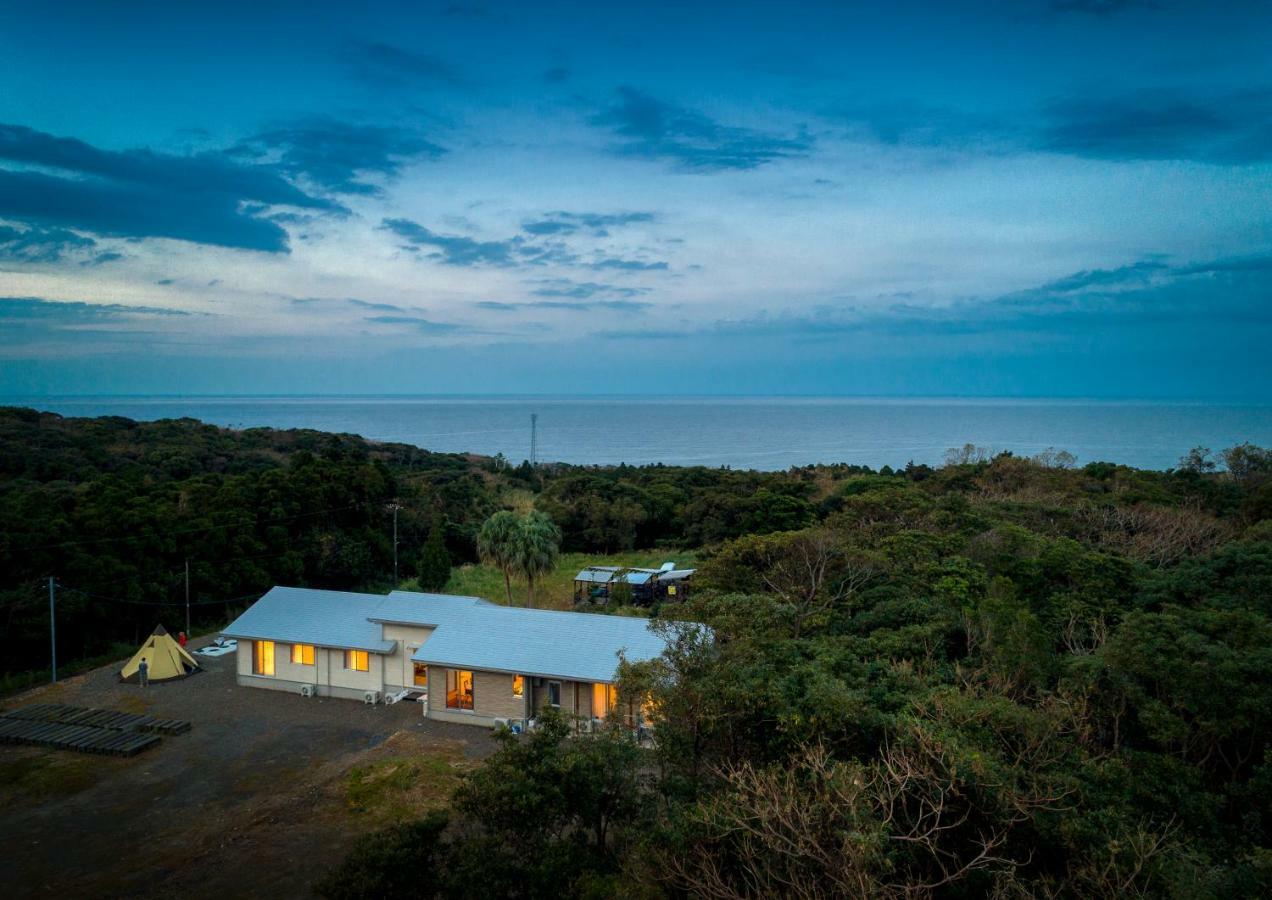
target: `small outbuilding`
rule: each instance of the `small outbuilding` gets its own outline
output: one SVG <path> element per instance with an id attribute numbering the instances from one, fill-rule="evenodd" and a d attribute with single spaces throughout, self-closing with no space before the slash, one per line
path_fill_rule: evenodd
<path id="1" fill-rule="evenodd" d="M 134 683 L 139 680 L 139 663 L 144 659 L 148 665 L 148 680 L 153 683 L 183 678 L 201 669 L 199 663 L 169 635 L 163 625 L 158 625 L 136 653 L 125 665 L 119 674 L 121 681 Z"/>
<path id="2" fill-rule="evenodd" d="M 624 583 L 630 586 L 630 602 L 640 606 L 668 600 L 681 601 L 687 599 L 689 585 L 695 570 L 691 569 L 677 569 L 674 562 L 666 562 L 659 569 L 609 566 L 588 566 L 577 574 L 574 581 L 574 598 L 576 604 L 593 603 L 608 604 L 613 596 L 615 586 Z"/>

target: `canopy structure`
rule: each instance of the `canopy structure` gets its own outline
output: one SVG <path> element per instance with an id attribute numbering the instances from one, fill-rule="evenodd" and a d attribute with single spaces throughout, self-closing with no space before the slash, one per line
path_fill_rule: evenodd
<path id="1" fill-rule="evenodd" d="M 163 626 L 159 625 L 145 641 L 137 652 L 125 665 L 119 675 L 121 681 L 136 683 L 139 679 L 139 664 L 144 658 L 148 665 L 148 681 L 158 682 L 183 678 L 201 669 L 199 663 L 167 633 Z"/>

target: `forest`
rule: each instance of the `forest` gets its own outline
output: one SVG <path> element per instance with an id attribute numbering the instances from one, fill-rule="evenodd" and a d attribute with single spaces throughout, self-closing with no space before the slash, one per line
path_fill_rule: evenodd
<path id="1" fill-rule="evenodd" d="M 1060 451 L 1029 459 L 958 447 L 942 467 L 815 466 L 769 474 L 698 468 L 521 466 L 307 431 L 226 431 L 191 421 L 74 420 L 11 408 L 0 412 L 0 563 L 6 661 L 15 673 L 47 665 L 47 576 L 58 578 L 61 651 L 70 658 L 101 653 L 163 616 L 182 615 L 184 562 L 189 557 L 198 622 L 209 627 L 272 582 L 381 589 L 393 582 L 392 502 L 399 504 L 400 576 L 414 575 L 430 531 L 440 526 L 452 562 L 476 559 L 481 528 L 500 509 L 532 507 L 556 524 L 563 549 L 604 553 L 637 547 L 692 548 L 701 563 L 692 599 L 648 611 L 673 642 L 663 659 L 622 667 L 620 694 L 654 710 L 656 741 L 643 747 L 622 729 L 581 737 L 551 715 L 529 736 L 502 735 L 496 754 L 462 781 L 447 811 L 370 836 L 320 883 L 324 896 L 553 897 L 1258 897 L 1272 890 L 1272 451 L 1245 444 L 1215 454 L 1198 447 L 1167 472 L 1150 472 L 1101 461 L 1080 466 Z"/>

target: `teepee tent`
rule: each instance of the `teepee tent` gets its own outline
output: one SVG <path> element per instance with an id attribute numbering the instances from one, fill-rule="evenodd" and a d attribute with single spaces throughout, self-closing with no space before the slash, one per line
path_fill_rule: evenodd
<path id="1" fill-rule="evenodd" d="M 120 681 L 135 682 L 139 681 L 138 666 L 143 657 L 148 663 L 148 681 L 156 682 L 183 678 L 201 669 L 198 662 L 167 633 L 163 626 L 159 625 L 120 672 Z"/>

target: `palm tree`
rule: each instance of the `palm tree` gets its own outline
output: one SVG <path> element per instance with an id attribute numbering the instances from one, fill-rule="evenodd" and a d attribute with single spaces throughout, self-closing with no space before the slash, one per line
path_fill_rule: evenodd
<path id="1" fill-rule="evenodd" d="M 499 569 L 504 574 L 507 601 L 508 605 L 512 605 L 511 578 L 513 573 L 520 570 L 520 554 L 522 522 L 517 515 L 510 511 L 504 510 L 495 513 L 484 523 L 479 532 L 477 541 L 479 556 L 483 562 Z"/>
<path id="2" fill-rule="evenodd" d="M 532 510 L 521 521 L 520 537 L 517 558 L 520 570 L 527 580 L 527 605 L 533 608 L 535 581 L 541 576 L 551 571 L 555 566 L 559 556 L 561 533 L 550 517 L 540 511 Z"/>

